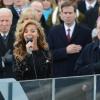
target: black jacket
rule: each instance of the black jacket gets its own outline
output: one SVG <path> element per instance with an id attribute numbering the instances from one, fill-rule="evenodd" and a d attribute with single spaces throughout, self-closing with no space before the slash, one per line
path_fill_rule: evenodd
<path id="1" fill-rule="evenodd" d="M 81 53 L 69 54 L 66 52 L 66 47 L 70 44 L 77 44 L 82 46 L 82 50 L 84 47 L 84 46 L 92 41 L 91 34 L 91 30 L 90 30 L 87 28 L 76 23 L 72 36 L 70 42 L 68 42 L 68 40 L 66 36 L 66 32 L 64 26 L 64 24 L 59 25 L 52 27 L 48 35 L 48 40 L 49 46 L 52 51 L 53 59 L 53 77 L 63 77 L 75 75 L 74 71 L 75 63 L 80 54 Z"/>
<path id="2" fill-rule="evenodd" d="M 3 38 L 0 34 L 0 57 L 4 58 L 2 60 L 4 61 L 5 65 L 5 67 L 2 66 L 0 70 L 0 77 L 3 78 L 10 78 L 11 77 L 12 78 L 13 77 L 12 72 L 12 65 L 13 61 L 12 56 L 13 51 L 12 53 L 13 49 L 13 44 L 15 40 L 15 36 L 14 31 L 15 30 L 11 29 L 8 34 L 5 40 L 3 40 Z"/>
<path id="3" fill-rule="evenodd" d="M 75 70 L 78 74 L 79 75 L 87 75 L 90 74 L 88 75 L 93 74 L 100 74 L 100 51 L 99 44 L 100 46 L 98 39 L 97 41 L 89 44 L 85 47 L 78 60 L 77 59 Z"/>
<path id="4" fill-rule="evenodd" d="M 31 55 L 27 55 L 22 61 L 15 60 L 14 67 L 14 74 L 16 79 L 19 80 L 27 80 L 34 79 L 47 78 L 51 77 L 51 60 L 48 54 L 48 51 L 42 50 L 40 51 L 34 51 Z"/>

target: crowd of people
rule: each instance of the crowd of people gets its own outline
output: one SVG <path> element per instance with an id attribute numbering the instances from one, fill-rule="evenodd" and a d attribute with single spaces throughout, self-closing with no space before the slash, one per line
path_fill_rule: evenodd
<path id="1" fill-rule="evenodd" d="M 100 0 L 0 0 L 0 78 L 14 78 L 18 80 L 26 80 L 46 78 L 60 77 L 64 77 L 82 75 L 100 74 L 100 38 Z"/>

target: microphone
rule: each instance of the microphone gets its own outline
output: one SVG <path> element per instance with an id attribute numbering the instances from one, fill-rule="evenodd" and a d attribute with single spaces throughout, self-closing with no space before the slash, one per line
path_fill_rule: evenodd
<path id="1" fill-rule="evenodd" d="M 30 42 L 32 43 L 32 40 L 33 42 L 32 36 L 28 36 L 25 38 L 26 44 Z M 31 47 L 27 48 L 25 49 L 27 49 L 27 53 L 32 54 L 33 48 Z"/>

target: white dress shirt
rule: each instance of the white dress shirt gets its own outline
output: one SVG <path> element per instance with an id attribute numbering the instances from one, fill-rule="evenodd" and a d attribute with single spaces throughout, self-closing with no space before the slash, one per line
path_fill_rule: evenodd
<path id="1" fill-rule="evenodd" d="M 8 34 L 8 33 L 9 32 L 5 33 L 0 32 L 0 33 L 2 37 L 6 36 L 7 38 Z"/>
<path id="2" fill-rule="evenodd" d="M 68 27 L 70 26 L 68 26 L 64 23 L 65 30 L 66 32 L 66 36 L 68 36 L 68 29 L 70 29 L 70 37 L 71 39 L 74 29 L 76 23 L 74 22 L 72 26 Z"/>
<path id="3" fill-rule="evenodd" d="M 95 5 L 97 1 L 98 0 L 96 0 L 92 3 L 91 4 L 86 0 L 85 1 L 86 5 L 86 9 L 89 10 L 91 6 L 93 9 Z"/>

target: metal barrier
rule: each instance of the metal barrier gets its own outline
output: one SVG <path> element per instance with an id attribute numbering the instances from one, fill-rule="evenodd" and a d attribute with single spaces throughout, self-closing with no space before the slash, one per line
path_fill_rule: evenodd
<path id="1" fill-rule="evenodd" d="M 5 100 L 100 100 L 100 75 L 91 75 L 89 76 L 81 76 L 67 77 L 57 78 L 34 80 L 21 81 L 19 82 L 14 79 L 0 79 L 0 91 Z"/>

